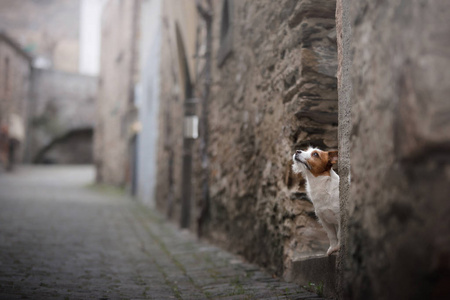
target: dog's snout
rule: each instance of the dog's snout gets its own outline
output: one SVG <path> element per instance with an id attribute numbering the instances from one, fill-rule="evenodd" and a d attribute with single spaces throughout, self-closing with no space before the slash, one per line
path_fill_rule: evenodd
<path id="1" fill-rule="evenodd" d="M 296 154 L 301 154 L 303 152 L 300 150 L 296 150 Z"/>

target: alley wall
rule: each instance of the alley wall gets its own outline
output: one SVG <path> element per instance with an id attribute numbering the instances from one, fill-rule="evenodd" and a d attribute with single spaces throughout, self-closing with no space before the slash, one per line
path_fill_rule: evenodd
<path id="1" fill-rule="evenodd" d="M 329 244 L 326 235 L 316 219 L 312 205 L 305 194 L 304 181 L 291 173 L 291 158 L 294 151 L 311 145 L 325 149 L 337 149 L 337 83 L 336 79 L 337 57 L 334 1 L 212 1 L 213 8 L 212 41 L 212 78 L 208 114 L 209 131 L 208 154 L 209 202 L 207 217 L 198 221 L 204 202 L 201 178 L 204 166 L 200 157 L 201 138 L 193 142 L 193 160 L 190 228 L 196 230 L 200 227 L 203 234 L 211 240 L 279 274 L 287 273 L 291 262 L 301 257 L 324 252 Z M 156 199 L 160 208 L 165 211 L 178 223 L 181 215 L 182 191 L 183 142 L 182 135 L 185 93 L 177 53 L 171 54 L 176 49 L 175 24 L 167 12 L 163 17 L 168 34 L 163 34 L 161 73 L 161 108 L 159 132 L 158 178 Z M 205 87 L 204 76 L 206 37 L 205 24 L 198 15 L 196 61 L 193 69 L 191 63 L 191 35 L 181 30 L 187 49 L 187 64 L 196 77 L 190 76 L 195 89 L 194 96 L 200 98 Z M 201 115 L 201 105 L 196 104 L 196 114 Z M 180 23 L 180 28 L 190 28 Z"/>
<path id="2" fill-rule="evenodd" d="M 97 170 L 97 181 L 102 183 L 125 187 L 131 180 L 132 172 L 130 154 L 130 145 L 134 133 L 130 131 L 136 112 L 134 101 L 135 78 L 137 63 L 136 57 L 137 49 L 137 26 L 138 22 L 137 1 L 108 1 L 104 8 L 102 19 L 102 34 L 101 63 L 98 86 L 98 91 L 96 115 L 97 119 L 94 137 L 94 159 Z"/>
<path id="3" fill-rule="evenodd" d="M 348 73 L 343 79 L 347 87 L 351 87 L 351 101 L 343 102 L 352 113 L 344 117 L 350 122 L 350 132 L 341 132 L 348 138 L 351 176 L 350 189 L 346 199 L 342 198 L 344 213 L 348 217 L 344 234 L 346 244 L 341 253 L 343 282 L 342 299 L 446 299 L 450 293 L 449 280 L 450 219 L 448 215 L 450 208 L 448 199 L 450 175 L 450 108 L 448 98 L 450 91 L 449 21 L 450 5 L 449 1 L 391 1 L 381 2 L 352 0 L 344 2 L 344 28 L 351 24 L 351 33 L 344 29 L 344 41 L 350 37 L 352 53 L 344 51 L 344 55 L 353 55 L 350 68 L 341 70 Z"/>

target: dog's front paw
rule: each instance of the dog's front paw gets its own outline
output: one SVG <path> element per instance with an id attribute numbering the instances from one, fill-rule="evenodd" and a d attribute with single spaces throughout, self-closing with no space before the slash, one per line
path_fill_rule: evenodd
<path id="1" fill-rule="evenodd" d="M 328 256 L 335 252 L 339 251 L 340 247 L 339 244 L 338 246 L 332 247 L 330 246 L 327 252 L 327 256 Z"/>

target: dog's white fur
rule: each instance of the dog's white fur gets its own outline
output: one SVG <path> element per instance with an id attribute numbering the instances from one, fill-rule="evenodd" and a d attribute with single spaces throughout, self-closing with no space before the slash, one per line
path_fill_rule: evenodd
<path id="1" fill-rule="evenodd" d="M 306 179 L 306 191 L 314 206 L 316 215 L 325 230 L 330 241 L 330 246 L 327 252 L 327 255 L 339 250 L 340 246 L 339 236 L 340 234 L 340 220 L 339 197 L 339 176 L 335 173 L 333 169 L 330 168 L 329 175 L 317 176 L 311 173 L 308 163 L 313 158 L 311 154 L 315 151 L 322 151 L 319 149 L 310 147 L 307 151 L 297 151 L 293 156 L 293 163 L 292 168 L 294 173 L 302 173 Z"/>

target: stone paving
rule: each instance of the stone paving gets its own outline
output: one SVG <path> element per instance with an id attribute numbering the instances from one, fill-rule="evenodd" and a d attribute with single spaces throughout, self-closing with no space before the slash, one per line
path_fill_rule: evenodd
<path id="1" fill-rule="evenodd" d="M 91 167 L 82 166 L 70 167 L 59 166 L 55 167 L 22 167 L 10 174 L 0 173 L 0 299 L 321 299 L 316 295 L 303 289 L 296 285 L 275 279 L 254 265 L 245 262 L 240 258 L 207 243 L 197 240 L 190 232 L 178 230 L 153 211 L 134 200 L 112 189 L 93 186 L 94 172 Z"/>

